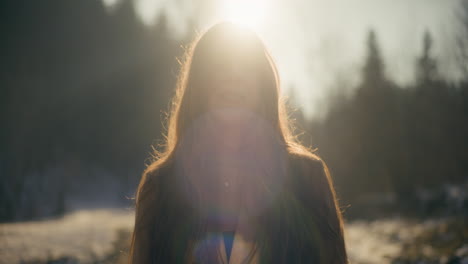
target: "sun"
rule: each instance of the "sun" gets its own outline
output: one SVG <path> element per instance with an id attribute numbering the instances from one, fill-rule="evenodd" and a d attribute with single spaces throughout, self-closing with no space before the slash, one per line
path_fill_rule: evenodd
<path id="1" fill-rule="evenodd" d="M 265 0 L 223 0 L 222 5 L 222 18 L 229 21 L 245 26 L 249 27 L 253 29 L 259 29 L 262 25 L 264 23 L 267 5 Z"/>

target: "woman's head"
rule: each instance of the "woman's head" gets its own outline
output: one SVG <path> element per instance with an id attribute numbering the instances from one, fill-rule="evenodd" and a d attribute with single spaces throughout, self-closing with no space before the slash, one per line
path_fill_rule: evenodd
<path id="1" fill-rule="evenodd" d="M 250 110 L 262 115 L 273 122 L 277 119 L 278 100 L 279 92 L 278 78 L 275 67 L 264 45 L 255 33 L 247 29 L 228 22 L 224 22 L 215 25 L 202 34 L 195 43 L 189 55 L 188 66 L 185 87 L 178 87 L 185 90 L 181 102 L 180 114 L 189 119 L 180 121 L 188 123 L 195 117 L 203 112 L 226 107 L 236 107 Z"/>

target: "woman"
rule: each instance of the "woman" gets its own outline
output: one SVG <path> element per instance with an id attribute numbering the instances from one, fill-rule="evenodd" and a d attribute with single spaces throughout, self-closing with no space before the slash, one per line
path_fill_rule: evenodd
<path id="1" fill-rule="evenodd" d="M 215 25 L 199 36 L 187 50 L 178 81 L 177 90 L 172 102 L 164 151 L 155 153 L 154 161 L 144 171 L 136 195 L 136 215 L 130 250 L 130 264 L 166 263 L 348 263 L 343 230 L 343 221 L 328 168 L 324 162 L 312 151 L 298 143 L 290 131 L 283 100 L 280 96 L 279 79 L 275 65 L 262 41 L 251 31 L 228 22 L 223 22 Z"/>

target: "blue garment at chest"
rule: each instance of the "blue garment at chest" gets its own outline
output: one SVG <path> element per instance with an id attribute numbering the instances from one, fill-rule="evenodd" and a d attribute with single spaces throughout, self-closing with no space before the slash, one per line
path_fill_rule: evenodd
<path id="1" fill-rule="evenodd" d="M 235 233 L 236 232 L 230 231 L 226 232 L 223 232 L 223 236 L 226 252 L 228 262 L 229 261 L 232 249 Z"/>

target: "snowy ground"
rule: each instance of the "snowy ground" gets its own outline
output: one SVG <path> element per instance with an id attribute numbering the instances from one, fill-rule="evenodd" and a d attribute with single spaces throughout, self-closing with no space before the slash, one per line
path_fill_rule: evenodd
<path id="1" fill-rule="evenodd" d="M 0 264 L 14 264 L 34 260 L 57 259 L 64 256 L 72 256 L 77 259 L 80 263 L 89 263 L 92 261 L 102 259 L 114 250 L 112 243 L 117 239 L 117 232 L 118 228 L 132 229 L 134 218 L 134 211 L 121 209 L 97 209 L 95 210 L 83 210 L 72 212 L 64 217 L 50 220 L 15 223 L 0 224 Z"/>
<path id="2" fill-rule="evenodd" d="M 133 225 L 134 217 L 132 209 L 94 209 L 92 210 L 80 210 L 69 214 L 62 218 L 40 221 L 0 224 L 0 264 L 33 263 L 41 263 L 40 260 L 49 260 L 67 256 L 77 259 L 79 263 L 97 263 L 111 254 L 115 254 L 115 242 L 118 238 L 117 230 L 122 229 L 131 231 Z M 420 223 L 402 219 L 391 219 L 368 221 L 357 221 L 346 223 L 346 235 L 348 250 L 351 262 L 356 264 L 375 263 L 389 263 L 400 254 L 403 246 L 409 244 L 426 230 L 440 225 L 444 220 L 428 220 Z M 430 246 L 426 251 L 430 254 L 431 250 Z"/>

